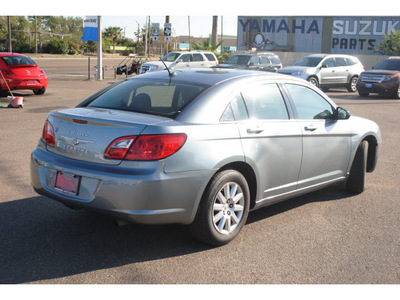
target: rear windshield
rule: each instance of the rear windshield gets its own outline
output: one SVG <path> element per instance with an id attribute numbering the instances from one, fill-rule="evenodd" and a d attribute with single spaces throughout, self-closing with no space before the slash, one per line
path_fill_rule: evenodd
<path id="1" fill-rule="evenodd" d="M 206 86 L 192 83 L 180 82 L 159 81 L 143 79 L 128 80 L 108 90 L 91 101 L 87 106 L 92 107 L 104 108 L 138 112 L 174 118 L 180 113 L 185 106 L 209 86 Z"/>
<path id="2" fill-rule="evenodd" d="M 36 65 L 36 64 L 33 60 L 28 57 L 22 56 L 4 56 L 0 58 L 9 66 L 26 65 Z"/>

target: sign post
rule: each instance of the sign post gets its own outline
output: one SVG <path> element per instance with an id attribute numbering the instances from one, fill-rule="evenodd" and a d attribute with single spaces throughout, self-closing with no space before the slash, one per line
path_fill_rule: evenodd
<path id="1" fill-rule="evenodd" d="M 94 41 L 98 42 L 97 53 L 97 79 L 100 80 L 103 78 L 102 69 L 102 46 L 101 23 L 101 16 L 85 16 L 83 22 L 83 35 L 81 39 L 83 41 Z"/>

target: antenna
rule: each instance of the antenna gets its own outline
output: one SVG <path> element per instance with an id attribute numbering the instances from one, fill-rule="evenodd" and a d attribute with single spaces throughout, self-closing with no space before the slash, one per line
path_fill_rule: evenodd
<path id="1" fill-rule="evenodd" d="M 171 73 L 168 67 L 163 60 L 161 56 L 160 55 L 160 59 L 164 65 L 169 74 L 170 77 L 173 77 L 177 75 L 177 73 L 175 72 Z"/>

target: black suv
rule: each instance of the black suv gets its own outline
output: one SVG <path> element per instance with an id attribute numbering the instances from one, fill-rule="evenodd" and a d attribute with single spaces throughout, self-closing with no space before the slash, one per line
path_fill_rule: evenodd
<path id="1" fill-rule="evenodd" d="M 278 56 L 270 52 L 264 53 L 254 53 L 236 54 L 230 57 L 226 62 L 214 67 L 221 68 L 230 68 L 247 69 L 264 71 L 275 72 L 279 69 L 282 68 L 282 64 Z"/>
<path id="2" fill-rule="evenodd" d="M 367 96 L 371 93 L 376 93 L 382 95 L 386 95 L 391 96 L 397 99 L 400 99 L 400 89 L 399 85 L 400 81 L 400 57 L 392 57 L 382 61 L 370 70 L 366 71 L 361 74 L 357 83 L 356 87 L 360 96 Z"/>

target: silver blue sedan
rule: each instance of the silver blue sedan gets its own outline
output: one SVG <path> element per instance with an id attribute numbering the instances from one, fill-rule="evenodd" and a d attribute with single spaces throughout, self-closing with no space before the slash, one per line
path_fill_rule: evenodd
<path id="1" fill-rule="evenodd" d="M 372 121 L 351 115 L 346 109 L 337 106 L 323 93 L 304 80 L 279 74 L 236 70 L 201 69 L 170 72 L 156 72 L 130 78 L 103 89 L 74 108 L 51 112 L 46 120 L 38 146 L 31 154 L 31 174 L 33 188 L 39 193 L 59 201 L 70 207 L 91 209 L 111 214 L 119 220 L 149 224 L 163 224 L 170 223 L 189 224 L 195 238 L 213 245 L 223 245 L 234 239 L 246 222 L 249 211 L 319 189 L 334 183 L 343 182 L 350 193 L 360 193 L 364 190 L 366 173 L 375 169 L 381 142 L 380 128 Z"/>

